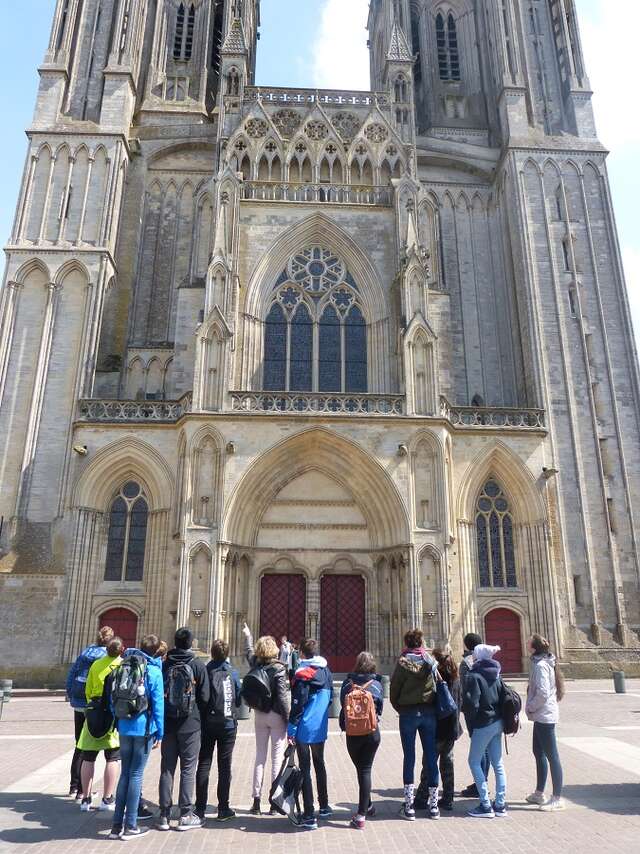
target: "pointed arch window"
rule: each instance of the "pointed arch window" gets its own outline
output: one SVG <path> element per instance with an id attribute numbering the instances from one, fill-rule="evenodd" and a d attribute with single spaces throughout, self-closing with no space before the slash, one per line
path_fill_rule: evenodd
<path id="1" fill-rule="evenodd" d="M 110 510 L 109 525 L 107 540 L 107 554 L 104 581 L 139 582 L 143 580 L 148 518 L 148 504 L 145 494 L 138 483 L 131 481 L 124 485 L 112 503 Z"/>
<path id="2" fill-rule="evenodd" d="M 436 40 L 439 74 L 441 80 L 459 81 L 461 77 L 457 27 L 456 21 L 452 13 L 445 16 L 441 11 L 436 18 Z"/>
<path id="3" fill-rule="evenodd" d="M 330 250 L 315 246 L 295 254 L 278 280 L 265 324 L 263 388 L 268 391 L 362 393 L 367 392 L 367 328 L 357 286 L 342 260 Z"/>
<path id="4" fill-rule="evenodd" d="M 190 4 L 187 11 L 184 3 L 180 3 L 176 12 L 176 21 L 174 41 L 173 56 L 175 60 L 182 60 L 186 61 L 190 60 L 192 56 L 195 25 L 195 4 Z"/>
<path id="5" fill-rule="evenodd" d="M 508 499 L 496 480 L 490 479 L 485 485 L 477 503 L 476 514 L 476 527 L 480 588 L 514 588 L 518 587 L 515 559 L 513 520 Z"/>

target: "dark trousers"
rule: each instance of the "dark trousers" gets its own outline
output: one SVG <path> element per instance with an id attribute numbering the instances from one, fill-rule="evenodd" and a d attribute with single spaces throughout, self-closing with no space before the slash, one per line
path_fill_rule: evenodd
<path id="1" fill-rule="evenodd" d="M 553 786 L 553 796 L 558 797 L 562 796 L 563 784 L 563 771 L 558 751 L 555 724 L 549 724 L 534 722 L 533 731 L 533 752 L 536 760 L 537 778 L 537 791 L 544 792 L 550 767 Z"/>
<path id="2" fill-rule="evenodd" d="M 415 745 L 417 733 L 420 737 L 423 753 L 422 765 L 426 772 L 429 787 L 439 786 L 439 775 L 436 748 L 436 729 L 437 721 L 433 707 L 422 707 L 408 712 L 402 712 L 399 717 L 399 723 L 400 735 L 404 758 L 403 765 L 403 785 L 412 785 L 414 781 L 416 754 Z"/>
<path id="3" fill-rule="evenodd" d="M 442 797 L 445 802 L 453 802 L 454 798 L 455 779 L 454 774 L 454 752 L 455 741 L 439 739 L 436 743 L 436 747 L 442 788 Z M 425 809 L 428 801 L 429 777 L 429 770 L 425 755 L 423 753 L 423 760 L 420 783 L 415 799 L 417 804 L 424 805 Z"/>
<path id="4" fill-rule="evenodd" d="M 70 788 L 74 788 L 81 791 L 82 787 L 81 778 L 82 752 L 76 747 L 73 756 L 70 771 Z M 74 729 L 76 745 L 80 737 L 85 721 L 85 716 L 83 711 L 74 710 Z"/>
<path id="5" fill-rule="evenodd" d="M 204 816 L 208 801 L 210 774 L 214 752 L 217 747 L 217 766 L 218 774 L 217 793 L 218 809 L 229 809 L 229 798 L 232 776 L 232 758 L 237 736 L 237 723 L 232 728 L 204 726 L 202 734 L 202 739 L 198 762 L 196 780 L 196 806 L 195 811 L 200 815 Z"/>
<path id="6" fill-rule="evenodd" d="M 168 813 L 172 806 L 174 777 L 178 761 L 180 761 L 179 805 L 181 815 L 187 815 L 192 811 L 193 805 L 196 771 L 201 742 L 201 732 L 199 728 L 197 730 L 185 732 L 179 729 L 174 732 L 165 732 L 161 747 L 161 768 L 159 788 L 159 805 L 162 813 Z"/>
<path id="7" fill-rule="evenodd" d="M 328 807 L 329 803 L 328 798 L 327 777 L 324 756 L 325 743 L 309 744 L 297 742 L 297 752 L 300 769 L 303 775 L 303 785 L 302 789 L 305 818 L 311 817 L 315 814 L 313 786 L 311 775 L 311 763 L 313 762 L 318 790 L 318 797 L 320 808 Z"/>
<path id="8" fill-rule="evenodd" d="M 381 742 L 380 732 L 377 728 L 374 733 L 362 736 L 347 736 L 347 749 L 350 757 L 357 771 L 359 790 L 359 796 L 358 815 L 365 816 L 371 804 L 372 774 L 373 763 Z"/>

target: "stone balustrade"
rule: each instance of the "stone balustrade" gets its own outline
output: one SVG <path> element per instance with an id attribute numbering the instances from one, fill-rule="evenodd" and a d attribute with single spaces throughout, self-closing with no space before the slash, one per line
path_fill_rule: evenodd
<path id="1" fill-rule="evenodd" d="M 441 417 L 447 420 L 455 427 L 487 428 L 506 429 L 513 428 L 542 430 L 546 429 L 545 422 L 545 412 L 541 409 L 513 408 L 506 407 L 460 406 L 451 405 L 443 396 L 440 403 L 440 411 Z"/>
<path id="2" fill-rule="evenodd" d="M 186 395 L 178 401 L 136 401 L 85 399 L 79 401 L 78 414 L 78 420 L 84 422 L 113 423 L 172 423 L 177 421 L 191 410 L 191 395 Z"/>
<path id="3" fill-rule="evenodd" d="M 231 393 L 233 412 L 284 414 L 327 415 L 357 415 L 400 416 L 404 414 L 405 396 L 393 395 L 325 393 L 267 392 L 247 392 L 235 391 Z"/>
<path id="4" fill-rule="evenodd" d="M 382 92 L 377 92 L 350 90 L 307 89 L 280 87 L 245 87 L 245 101 L 260 101 L 273 104 L 306 105 L 317 104 L 356 107 L 370 107 L 376 105 L 380 107 L 389 107 L 389 94 Z"/>
<path id="5" fill-rule="evenodd" d="M 393 188 L 389 186 L 370 186 L 343 184 L 328 184 L 255 181 L 247 181 L 242 186 L 243 198 L 247 200 L 272 202 L 276 201 L 326 203 L 354 205 L 367 205 L 390 206 L 393 200 Z"/>

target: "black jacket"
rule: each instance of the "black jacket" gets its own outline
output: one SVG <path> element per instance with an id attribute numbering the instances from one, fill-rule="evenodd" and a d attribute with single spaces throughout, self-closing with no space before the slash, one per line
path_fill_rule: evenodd
<path id="1" fill-rule="evenodd" d="M 163 677 L 166 685 L 167 675 L 172 666 L 179 664 L 188 664 L 193 671 L 196 684 L 196 702 L 189 717 L 177 719 L 168 717 L 165 712 L 165 733 L 171 733 L 179 730 L 183 733 L 189 733 L 194 732 L 201 728 L 201 721 L 205 718 L 210 696 L 210 683 L 204 662 L 191 650 L 172 649 L 168 654 L 163 665 Z"/>
<path id="2" fill-rule="evenodd" d="M 263 666 L 269 677 L 273 701 L 272 711 L 279 715 L 288 723 L 291 707 L 291 691 L 289 678 L 286 665 L 277 660 L 266 663 L 261 661 L 255 656 L 252 636 L 245 636 L 245 653 L 248 664 L 251 669 L 257 666 Z"/>
<path id="3" fill-rule="evenodd" d="M 501 669 L 499 662 L 492 659 L 485 659 L 474 664 L 465 677 L 463 691 L 463 711 L 469 732 L 488 726 L 501 718 L 502 698 L 502 682 L 500 676 Z"/>
<path id="4" fill-rule="evenodd" d="M 462 687 L 461 680 L 458 678 L 454 680 L 445 680 L 448 686 L 453 699 L 456 704 L 458 711 L 454 714 L 437 722 L 437 741 L 456 741 L 462 734 L 462 728 L 460 722 L 460 713 L 462 706 Z"/>

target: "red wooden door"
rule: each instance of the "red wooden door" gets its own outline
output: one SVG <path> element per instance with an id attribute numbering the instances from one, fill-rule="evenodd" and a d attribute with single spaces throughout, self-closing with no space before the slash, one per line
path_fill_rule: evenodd
<path id="1" fill-rule="evenodd" d="M 113 608 L 103 613 L 100 617 L 100 627 L 109 626 L 113 629 L 115 635 L 121 638 L 124 644 L 125 648 L 136 647 L 138 620 L 137 616 L 132 612 L 125 608 Z"/>
<path id="2" fill-rule="evenodd" d="M 306 635 L 306 580 L 303 575 L 295 574 L 264 575 L 261 582 L 260 634 L 273 636 L 279 644 L 282 635 L 295 643 L 299 643 Z"/>
<path id="3" fill-rule="evenodd" d="M 520 618 L 515 612 L 504 608 L 498 608 L 488 613 L 485 619 L 485 635 L 487 644 L 501 646 L 501 652 L 495 657 L 501 663 L 504 674 L 518 674 L 522 672 L 522 644 Z"/>
<path id="4" fill-rule="evenodd" d="M 365 582 L 361 576 L 349 575 L 324 575 L 321 580 L 320 641 L 321 654 L 328 660 L 330 668 L 336 673 L 347 673 L 353 668 L 357 655 L 366 648 L 365 613 Z"/>

